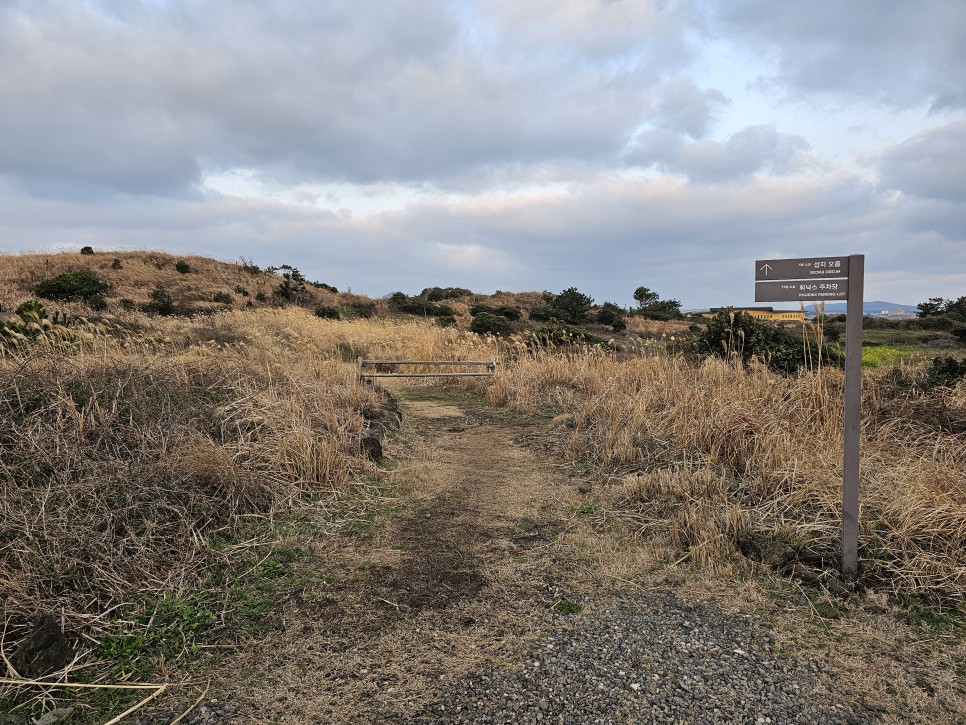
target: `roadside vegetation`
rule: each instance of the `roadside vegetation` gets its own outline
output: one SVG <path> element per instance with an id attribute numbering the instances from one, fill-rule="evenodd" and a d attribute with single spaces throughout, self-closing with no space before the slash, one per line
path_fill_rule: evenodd
<path id="1" fill-rule="evenodd" d="M 0 258 L 0 600 L 5 657 L 25 638 L 38 611 L 53 614 L 76 644 L 60 676 L 89 681 L 165 678 L 209 646 L 249 638 L 285 596 L 319 571 L 304 564 L 309 545 L 292 533 L 302 511 L 315 510 L 312 539 L 362 530 L 384 492 L 386 466 L 365 439 L 391 441 L 396 418 L 389 395 L 355 378 L 356 359 L 498 359 L 496 377 L 452 383 L 520 414 L 567 418 L 563 453 L 586 473 L 606 482 L 599 509 L 642 539 L 662 538 L 695 567 L 723 571 L 748 558 L 817 586 L 844 589 L 837 577 L 840 515 L 843 374 L 835 319 L 786 330 L 726 310 L 712 320 L 684 317 L 676 300 L 663 301 L 647 287 L 635 291 L 636 309 L 595 301 L 574 287 L 558 292 L 476 295 L 462 288 L 435 288 L 373 300 L 309 280 L 294 266 L 262 270 L 246 260 L 234 264 L 149 253 L 91 253 Z M 900 350 L 907 340 L 935 346 L 917 360 L 870 344 L 863 383 L 861 584 L 921 614 L 962 626 L 966 578 L 966 367 L 958 335 L 961 301 L 939 301 L 917 321 L 866 326 L 871 340 L 883 330 Z M 28 689 L 0 688 L 0 706 L 42 709 L 54 700 Z M 133 702 L 96 693 L 86 703 L 98 713 Z"/>

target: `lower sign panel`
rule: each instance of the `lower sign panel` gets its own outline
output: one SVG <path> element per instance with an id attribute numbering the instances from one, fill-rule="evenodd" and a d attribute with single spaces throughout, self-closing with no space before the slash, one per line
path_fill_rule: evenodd
<path id="1" fill-rule="evenodd" d="M 756 282 L 755 289 L 755 302 L 773 301 L 777 302 L 792 301 L 845 300 L 848 296 L 848 279 L 837 279 L 832 281 L 772 281 Z"/>

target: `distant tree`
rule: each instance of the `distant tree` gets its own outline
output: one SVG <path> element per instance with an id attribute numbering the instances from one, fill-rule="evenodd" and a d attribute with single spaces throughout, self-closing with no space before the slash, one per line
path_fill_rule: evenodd
<path id="1" fill-rule="evenodd" d="M 680 311 L 681 303 L 676 300 L 660 300 L 659 294 L 646 287 L 638 287 L 633 294 L 634 299 L 638 302 L 638 308 L 636 314 L 648 319 L 661 320 L 680 319 L 682 316 Z"/>
<path id="2" fill-rule="evenodd" d="M 85 255 L 94 255 L 94 249 L 90 246 L 85 246 L 80 249 L 80 254 Z"/>
<path id="3" fill-rule="evenodd" d="M 586 321 L 587 315 L 593 305 L 593 298 L 578 291 L 576 287 L 571 287 L 554 296 L 550 306 L 555 312 L 559 313 L 560 319 L 571 324 L 580 324 Z"/>
<path id="4" fill-rule="evenodd" d="M 949 301 L 941 297 L 934 297 L 917 305 L 918 310 L 917 315 L 921 318 L 937 316 L 945 313 Z"/>
<path id="5" fill-rule="evenodd" d="M 636 288 L 633 294 L 633 297 L 638 303 L 639 308 L 643 308 L 656 302 L 659 300 L 659 295 L 648 288 L 643 286 Z"/>

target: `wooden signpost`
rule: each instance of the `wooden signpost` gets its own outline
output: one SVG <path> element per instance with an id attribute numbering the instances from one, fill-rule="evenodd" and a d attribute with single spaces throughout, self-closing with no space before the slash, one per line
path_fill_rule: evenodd
<path id="1" fill-rule="evenodd" d="M 770 260 L 759 260 L 755 262 L 756 301 L 802 301 L 847 300 L 844 422 L 842 558 L 842 571 L 844 578 L 855 579 L 858 569 L 857 544 L 858 531 L 861 375 L 864 274 L 864 255 L 852 255 L 843 257 L 828 257 Z"/>

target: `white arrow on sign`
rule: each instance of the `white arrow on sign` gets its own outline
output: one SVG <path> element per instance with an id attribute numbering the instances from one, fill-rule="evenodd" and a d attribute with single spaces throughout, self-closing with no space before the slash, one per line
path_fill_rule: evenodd
<path id="1" fill-rule="evenodd" d="M 773 268 L 767 263 L 760 268 L 761 271 L 764 271 L 765 275 L 766 276 L 767 276 L 769 271 Z"/>

